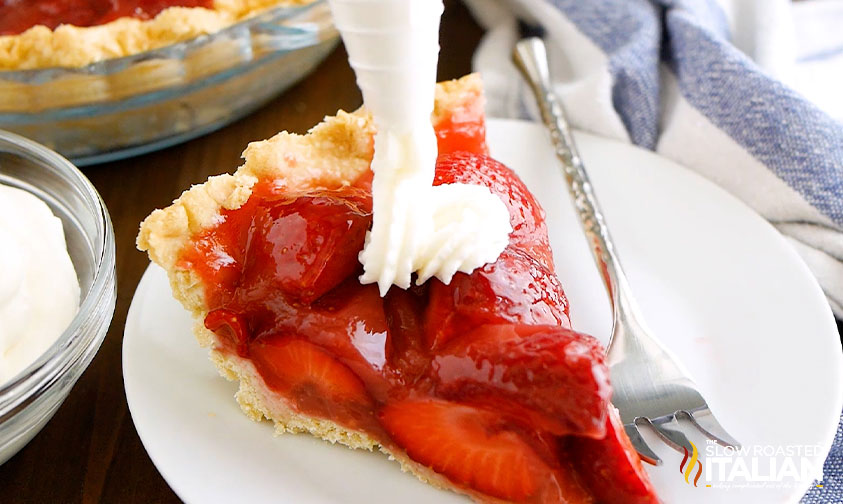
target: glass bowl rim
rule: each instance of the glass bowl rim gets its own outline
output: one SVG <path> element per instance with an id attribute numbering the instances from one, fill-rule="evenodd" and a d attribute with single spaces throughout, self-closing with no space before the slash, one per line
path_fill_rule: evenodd
<path id="1" fill-rule="evenodd" d="M 90 328 L 85 326 L 96 318 L 103 303 L 110 304 L 108 294 L 116 289 L 116 250 L 115 237 L 109 213 L 101 197 L 87 177 L 68 160 L 45 146 L 16 134 L 0 129 L 0 151 L 23 154 L 31 160 L 55 171 L 70 184 L 79 191 L 96 222 L 98 241 L 93 243 L 95 250 L 93 276 L 90 287 L 81 302 L 77 314 L 53 344 L 37 359 L 7 382 L 0 386 L 0 426 L 47 391 L 62 375 L 70 370 L 91 348 L 98 347 L 104 338 L 113 315 L 114 305 L 103 324 Z M 97 331 L 94 337 L 85 337 L 91 331 Z"/>

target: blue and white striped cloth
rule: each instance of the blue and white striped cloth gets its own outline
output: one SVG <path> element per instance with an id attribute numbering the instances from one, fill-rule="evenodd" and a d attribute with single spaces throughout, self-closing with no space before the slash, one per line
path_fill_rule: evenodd
<path id="1" fill-rule="evenodd" d="M 519 17 L 545 27 L 555 85 L 574 126 L 607 137 L 629 141 L 674 160 L 720 185 L 768 219 L 798 251 L 820 282 L 836 315 L 843 318 L 843 124 L 792 88 L 801 75 L 793 67 L 797 52 L 789 0 L 465 0 L 480 23 L 489 29 L 474 59 L 475 70 L 483 73 L 488 99 L 488 114 L 500 117 L 536 117 L 533 99 L 508 57 L 518 36 L 515 19 Z M 824 469 L 824 488 L 813 488 L 802 500 L 806 504 L 843 502 L 843 441 L 840 430 Z M 815 83 L 812 93 L 839 105 L 843 104 L 843 73 L 835 83 Z M 843 55 L 843 36 L 839 48 L 803 55 L 803 63 L 809 64 Z M 843 20 L 842 1 L 837 1 L 838 20 Z M 820 66 L 812 71 L 827 78 Z M 843 107 L 838 108 L 836 117 L 843 119 Z M 843 32 L 842 23 L 833 32 Z"/>

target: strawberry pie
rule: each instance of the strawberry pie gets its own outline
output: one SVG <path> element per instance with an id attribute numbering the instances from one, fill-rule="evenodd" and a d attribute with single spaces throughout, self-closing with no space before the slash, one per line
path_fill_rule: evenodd
<path id="1" fill-rule="evenodd" d="M 303 5 L 314 0 L 24 0 L 0 0 L 0 70 L 16 70 L 55 67 L 79 67 L 103 60 L 127 56 L 158 48 L 206 34 L 215 33 L 229 26 L 273 7 Z"/>
<path id="2" fill-rule="evenodd" d="M 403 290 L 394 286 L 381 298 L 376 284 L 361 285 L 359 255 L 372 222 L 371 170 L 374 124 L 365 110 L 330 117 L 303 136 L 286 133 L 249 145 L 244 154 L 245 162 L 233 175 L 219 175 L 185 192 L 170 207 L 154 212 L 142 223 L 137 245 L 167 271 L 175 297 L 194 315 L 196 336 L 224 377 L 240 382 L 236 399 L 250 419 L 273 421 L 278 432 L 303 432 L 353 448 L 382 450 L 424 482 L 470 496 L 480 502 L 655 504 L 658 500 L 610 402 L 611 388 L 602 346 L 593 338 L 570 329 L 568 302 L 555 272 L 543 210 L 519 178 L 510 169 L 490 157 L 486 147 L 481 83 L 476 75 L 438 85 L 433 120 L 439 147 L 434 184 L 465 183 L 485 186 L 508 207 L 512 230 L 508 245 L 497 261 L 469 273 L 457 273 L 447 285 L 436 279 Z"/>

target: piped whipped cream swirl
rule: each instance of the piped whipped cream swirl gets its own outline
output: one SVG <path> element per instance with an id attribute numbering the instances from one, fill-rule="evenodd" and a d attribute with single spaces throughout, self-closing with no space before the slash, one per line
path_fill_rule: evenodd
<path id="1" fill-rule="evenodd" d="M 43 201 L 28 192 L 0 184 L 0 384 L 6 382 L 37 359 L 57 340 L 73 319 L 79 308 L 80 288 L 74 268 L 67 251 L 62 224 Z"/>
<path id="2" fill-rule="evenodd" d="M 342 36 L 367 109 L 372 113 L 377 129 L 374 144 L 373 173 L 373 225 L 360 256 L 364 268 L 361 283 L 378 283 L 381 295 L 385 295 L 391 284 L 405 289 L 410 286 L 412 273 L 417 273 L 418 285 L 434 276 L 447 284 L 458 271 L 468 273 L 487 263 L 494 262 L 506 246 L 511 229 L 508 212 L 503 202 L 485 187 L 463 184 L 433 185 L 437 153 L 437 139 L 431 123 L 435 94 L 439 25 L 443 7 L 442 0 L 329 0 L 335 22 Z"/>

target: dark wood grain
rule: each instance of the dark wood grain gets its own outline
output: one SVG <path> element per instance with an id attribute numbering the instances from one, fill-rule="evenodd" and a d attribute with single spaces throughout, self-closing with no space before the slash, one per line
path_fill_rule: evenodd
<path id="1" fill-rule="evenodd" d="M 267 138 L 282 130 L 302 133 L 337 109 L 354 110 L 362 101 L 343 48 L 339 47 L 311 75 L 257 112 L 214 133 L 179 146 L 136 158 L 83 169 L 106 201 L 113 220 L 117 245 L 118 301 L 112 325 L 98 354 L 55 416 L 38 436 L 13 458 L 0 467 L 0 503 L 164 503 L 180 502 L 152 464 L 139 439 L 129 414 L 124 393 L 121 363 L 121 346 L 127 311 L 137 284 L 148 263 L 146 255 L 136 250 L 134 244 L 139 222 L 154 209 L 167 205 L 191 184 L 201 182 L 211 175 L 233 170 L 240 164 L 240 154 L 248 142 Z M 446 11 L 443 17 L 439 79 L 456 78 L 470 71 L 471 55 L 482 33 L 464 8 L 455 1 L 446 1 Z"/>

